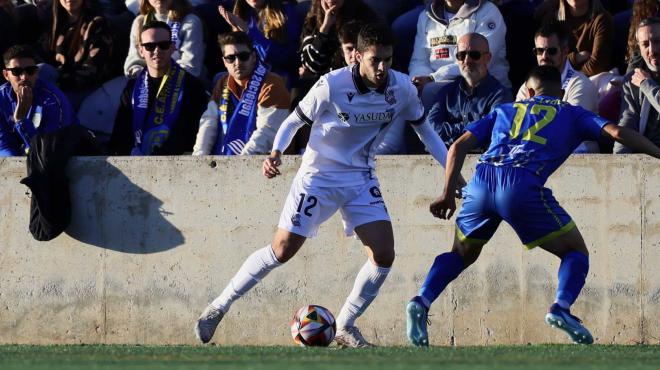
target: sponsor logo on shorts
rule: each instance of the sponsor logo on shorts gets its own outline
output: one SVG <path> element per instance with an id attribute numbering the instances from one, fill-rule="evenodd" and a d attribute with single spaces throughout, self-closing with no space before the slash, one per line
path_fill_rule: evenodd
<path id="1" fill-rule="evenodd" d="M 487 26 L 490 30 L 494 30 L 496 27 L 496 23 L 494 21 L 490 21 Z"/>
<path id="2" fill-rule="evenodd" d="M 300 223 L 301 218 L 300 214 L 296 214 L 291 217 L 291 221 L 294 226 L 299 227 L 301 226 L 301 221 Z"/>

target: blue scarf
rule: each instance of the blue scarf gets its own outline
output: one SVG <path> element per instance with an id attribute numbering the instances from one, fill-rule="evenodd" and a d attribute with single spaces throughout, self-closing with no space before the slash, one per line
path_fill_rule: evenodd
<path id="1" fill-rule="evenodd" d="M 174 44 L 175 45 L 175 49 L 178 51 L 180 48 L 181 41 L 179 37 L 179 33 L 181 26 L 181 22 L 177 21 L 172 21 L 168 18 L 167 24 L 170 26 L 171 30 L 171 40 Z"/>
<path id="2" fill-rule="evenodd" d="M 268 52 L 270 48 L 270 44 L 267 40 L 264 35 L 263 39 L 266 40 L 266 44 L 262 44 L 261 42 L 254 42 L 254 48 L 256 51 L 260 60 L 264 61 L 267 60 Z M 263 34 L 263 32 L 260 26 L 260 21 L 258 15 L 253 12 L 251 12 L 248 22 L 248 29 L 247 33 L 250 34 L 250 30 L 255 29 L 258 33 Z"/>
<path id="3" fill-rule="evenodd" d="M 246 144 L 249 140 L 256 128 L 256 115 L 258 103 L 258 99 L 265 77 L 268 72 L 268 67 L 259 60 L 249 82 L 237 104 L 233 104 L 234 108 L 231 118 L 227 121 L 227 108 L 230 102 L 229 99 L 234 103 L 236 99 L 230 96 L 227 85 L 224 88 L 219 108 L 220 112 L 218 126 L 218 137 L 213 152 L 214 155 L 239 155 Z"/>
<path id="4" fill-rule="evenodd" d="M 138 75 L 132 96 L 134 145 L 131 155 L 151 155 L 155 147 L 162 146 L 167 139 L 170 131 L 178 117 L 182 102 L 185 72 L 177 63 L 173 62 L 167 74 L 161 80 L 152 109 L 148 111 L 149 101 L 149 77 L 147 67 Z"/>

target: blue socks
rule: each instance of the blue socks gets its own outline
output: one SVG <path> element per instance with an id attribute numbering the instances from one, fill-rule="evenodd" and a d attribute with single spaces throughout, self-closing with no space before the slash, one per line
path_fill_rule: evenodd
<path id="1" fill-rule="evenodd" d="M 562 308 L 567 309 L 575 302 L 585 284 L 586 278 L 589 268 L 589 257 L 582 253 L 576 251 L 572 251 L 563 256 L 559 269 L 558 275 L 559 283 L 555 302 Z M 460 255 L 455 252 L 449 252 L 437 256 L 419 292 L 419 298 L 427 309 L 438 297 L 451 281 L 458 277 L 465 268 L 465 265 Z"/>
<path id="2" fill-rule="evenodd" d="M 455 252 L 449 252 L 437 256 L 419 292 L 420 298 L 428 310 L 431 303 L 436 300 L 449 283 L 459 276 L 461 272 L 465 269 L 465 265 L 460 255 Z"/>
<path id="3" fill-rule="evenodd" d="M 584 285 L 589 268 L 589 257 L 581 252 L 571 251 L 562 257 L 558 273 L 558 287 L 555 302 L 564 309 L 568 309 L 575 301 Z"/>

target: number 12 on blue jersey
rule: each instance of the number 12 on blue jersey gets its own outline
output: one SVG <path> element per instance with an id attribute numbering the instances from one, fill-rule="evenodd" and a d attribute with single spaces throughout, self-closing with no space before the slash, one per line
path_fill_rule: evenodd
<path id="1" fill-rule="evenodd" d="M 544 145 L 547 143 L 547 139 L 536 134 L 540 131 L 540 130 L 551 122 L 555 117 L 557 112 L 555 107 L 547 105 L 535 104 L 531 108 L 530 113 L 535 116 L 539 116 L 544 112 L 546 113 L 537 122 L 522 133 L 522 140 L 531 141 Z M 511 129 L 509 133 L 511 139 L 514 140 L 520 136 L 520 132 L 524 118 L 525 118 L 529 104 L 527 103 L 515 103 L 512 105 L 516 108 L 516 112 Z"/>

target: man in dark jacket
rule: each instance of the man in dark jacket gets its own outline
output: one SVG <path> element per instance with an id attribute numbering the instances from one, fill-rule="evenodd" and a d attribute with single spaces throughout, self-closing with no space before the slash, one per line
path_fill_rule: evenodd
<path id="1" fill-rule="evenodd" d="M 144 25 L 140 37 L 140 53 L 148 65 L 134 80 L 130 80 L 123 92 L 112 135 L 109 144 L 110 155 L 179 155 L 192 151 L 196 136 L 199 120 L 206 107 L 208 97 L 200 81 L 185 71 L 170 58 L 175 49 L 171 39 L 171 30 L 165 22 L 151 22 Z"/>
<path id="2" fill-rule="evenodd" d="M 498 104 L 512 102 L 510 90 L 502 85 L 499 81 L 488 72 L 488 65 L 491 60 L 488 41 L 483 35 L 476 33 L 469 33 L 462 36 L 458 41 L 456 59 L 461 75 L 443 87 L 438 95 L 439 99 L 432 105 L 427 116 L 428 121 L 448 147 L 463 134 L 466 125 L 485 116 Z M 421 146 L 418 140 L 412 142 L 408 141 L 409 152 L 420 152 L 414 148 Z"/>

